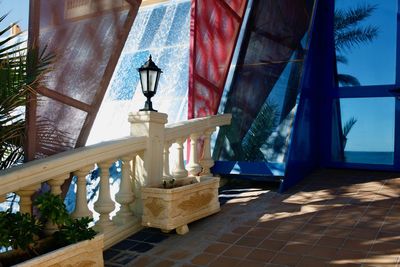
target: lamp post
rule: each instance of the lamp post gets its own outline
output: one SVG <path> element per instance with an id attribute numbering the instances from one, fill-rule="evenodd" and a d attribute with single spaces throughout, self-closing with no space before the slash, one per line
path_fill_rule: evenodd
<path id="1" fill-rule="evenodd" d="M 150 54 L 148 61 L 147 61 L 139 68 L 138 69 L 139 72 L 141 85 L 143 94 L 146 96 L 147 100 L 146 99 L 145 105 L 143 109 L 140 109 L 140 111 L 153 111 L 158 112 L 152 108 L 152 103 L 150 99 L 156 94 L 157 89 L 160 76 L 162 72 L 162 71 L 152 60 L 152 58 Z"/>

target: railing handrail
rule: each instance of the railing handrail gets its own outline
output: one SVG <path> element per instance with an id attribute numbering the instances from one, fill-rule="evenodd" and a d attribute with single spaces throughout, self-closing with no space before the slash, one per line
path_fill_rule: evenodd
<path id="1" fill-rule="evenodd" d="M 186 137 L 193 133 L 202 132 L 208 129 L 213 128 L 218 126 L 229 125 L 231 121 L 232 115 L 230 114 L 217 114 L 219 115 L 208 116 L 208 117 L 192 119 L 185 121 L 175 123 L 167 124 L 165 127 L 165 140 L 170 141 L 174 140 L 178 138 Z"/>
<path id="2" fill-rule="evenodd" d="M 132 154 L 146 149 L 147 137 L 128 137 L 100 143 L 67 151 L 51 156 L 33 161 L 8 169 L 0 171 L 0 196 L 8 193 L 17 191 L 25 187 L 27 187 L 47 181 L 61 175 L 68 174 L 72 171 L 82 168 L 95 163 L 117 158 L 126 155 Z"/>

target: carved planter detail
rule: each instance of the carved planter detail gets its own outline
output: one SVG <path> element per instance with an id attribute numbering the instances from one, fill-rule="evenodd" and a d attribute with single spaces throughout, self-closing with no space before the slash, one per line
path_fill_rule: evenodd
<path id="1" fill-rule="evenodd" d="M 98 235 L 90 240 L 85 240 L 50 252 L 40 256 L 34 258 L 16 265 L 14 266 L 23 267 L 73 267 L 71 266 L 89 267 L 104 266 L 103 255 L 103 250 L 104 244 L 103 239 L 103 235 Z"/>
<path id="2" fill-rule="evenodd" d="M 178 179 L 175 183 L 176 188 L 166 189 L 160 187 L 142 187 L 141 192 L 143 203 L 143 208 L 142 225 L 145 226 L 158 228 L 167 232 L 176 229 L 178 234 L 185 234 L 189 231 L 187 224 L 194 221 L 218 212 L 220 209 L 218 198 L 219 177 L 187 177 L 189 178 Z"/>

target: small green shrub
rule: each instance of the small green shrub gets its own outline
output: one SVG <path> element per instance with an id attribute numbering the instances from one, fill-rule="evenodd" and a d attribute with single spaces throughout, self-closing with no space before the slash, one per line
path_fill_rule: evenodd
<path id="1" fill-rule="evenodd" d="M 18 213 L 13 213 L 8 210 L 4 212 L 0 212 L 0 246 L 7 248 L 11 247 L 14 249 L 19 249 L 29 251 L 34 246 L 35 242 L 43 227 L 39 220 L 30 214 L 17 212 Z"/>
<path id="2" fill-rule="evenodd" d="M 87 226 L 94 220 L 91 218 L 87 217 L 83 217 L 78 219 L 69 220 L 58 229 L 60 230 L 54 233 L 54 237 L 57 242 L 61 242 L 67 244 L 71 244 L 79 242 L 85 240 L 92 239 L 96 235 L 96 231 L 95 231 Z"/>
<path id="3" fill-rule="evenodd" d="M 45 193 L 37 198 L 34 203 L 39 213 L 37 217 L 30 214 L 17 212 L 13 213 L 9 210 L 0 213 L 0 247 L 4 247 L 8 250 L 10 247 L 24 253 L 25 256 L 18 255 L 19 259 L 5 260 L 0 258 L 0 267 L 4 262 L 8 266 L 7 262 L 14 264 L 27 259 L 40 253 L 45 253 L 53 249 L 93 238 L 97 233 L 88 226 L 92 222 L 91 218 L 85 217 L 78 219 L 74 219 L 69 215 L 61 198 L 50 193 Z M 50 237 L 44 234 L 44 227 L 47 223 L 51 223 L 57 226 L 58 230 L 54 232 Z"/>
<path id="4" fill-rule="evenodd" d="M 56 225 L 63 225 L 68 221 L 70 217 L 66 209 L 66 207 L 63 200 L 59 197 L 48 192 L 41 195 L 35 199 L 34 204 L 37 208 L 40 214 L 40 218 L 42 222 L 49 221 Z"/>

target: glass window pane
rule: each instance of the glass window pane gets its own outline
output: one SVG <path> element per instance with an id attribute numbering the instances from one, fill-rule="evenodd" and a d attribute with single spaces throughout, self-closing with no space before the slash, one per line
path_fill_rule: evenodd
<path id="1" fill-rule="evenodd" d="M 340 99 L 340 114 L 342 133 L 342 140 L 341 144 L 342 148 L 336 151 L 342 150 L 342 154 L 341 161 L 352 163 L 379 164 L 393 164 L 394 148 L 395 98 L 389 97 L 383 98 L 362 98 Z"/>
<path id="2" fill-rule="evenodd" d="M 339 86 L 371 85 L 390 84 L 395 84 L 396 50 L 397 0 L 335 0 L 335 38 L 338 72 Z"/>

